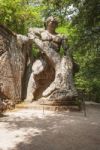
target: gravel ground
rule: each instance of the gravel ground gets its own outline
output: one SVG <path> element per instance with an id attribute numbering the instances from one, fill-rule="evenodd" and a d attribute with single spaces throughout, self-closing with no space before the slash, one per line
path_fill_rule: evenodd
<path id="1" fill-rule="evenodd" d="M 5 113 L 4 116 L 0 117 L 0 150 L 100 150 L 100 105 L 88 105 L 87 108 L 87 117 L 84 117 L 84 116 L 83 112 L 57 112 L 45 111 L 39 110 L 27 109 L 23 109 Z"/>

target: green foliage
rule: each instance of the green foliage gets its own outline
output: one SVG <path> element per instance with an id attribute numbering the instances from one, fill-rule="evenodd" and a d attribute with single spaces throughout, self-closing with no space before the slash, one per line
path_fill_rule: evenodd
<path id="1" fill-rule="evenodd" d="M 43 14 L 45 18 L 52 15 L 58 17 L 60 21 L 60 24 L 63 25 L 66 20 L 66 15 L 68 15 L 68 10 L 67 9 L 69 5 L 70 7 L 71 1 L 69 0 L 43 0 L 43 4 L 46 6 L 43 12 Z"/>
<path id="2" fill-rule="evenodd" d="M 99 11 L 99 2 L 96 0 L 85 0 L 83 1 L 73 1 L 75 6 L 78 8 L 79 12 L 73 19 L 72 22 L 72 26 L 76 27 L 76 34 L 73 41 L 73 47 L 72 47 L 74 51 L 73 52 L 74 57 L 76 60 L 80 65 L 80 69 L 79 73 L 75 76 L 75 79 L 77 87 L 83 90 L 84 89 L 86 93 L 88 99 L 91 100 L 98 102 L 100 102 L 100 96 L 99 92 L 100 86 L 100 47 L 99 41 L 100 43 L 100 31 L 99 33 L 100 28 L 100 26 L 99 28 L 100 23 L 98 19 L 100 18 Z"/>
<path id="3" fill-rule="evenodd" d="M 40 51 L 33 43 L 32 52 L 32 54 L 35 60 L 36 59 L 39 57 Z"/>
<path id="4" fill-rule="evenodd" d="M 35 1 L 36 0 L 0 0 L 0 22 L 1 24 L 5 24 L 7 26 L 12 30 L 18 33 L 20 33 L 25 34 L 27 30 L 28 27 L 33 26 L 41 26 L 42 24 L 41 19 L 42 21 L 41 16 L 41 14 L 42 6 L 39 6 L 33 7 L 33 5 Z M 32 5 L 30 5 L 30 2 L 32 2 Z"/>
<path id="5" fill-rule="evenodd" d="M 99 99 L 100 101 L 100 96 L 99 92 L 100 86 L 100 59 L 94 52 L 89 53 L 87 50 L 85 54 L 84 52 L 84 54 L 79 52 L 75 53 L 75 57 L 78 62 L 80 65 L 80 70 L 78 74 L 76 74 L 75 78 L 77 87 L 82 90 L 85 90 L 85 92 L 87 96 L 88 99 L 91 100 L 95 101 L 100 102 Z"/>

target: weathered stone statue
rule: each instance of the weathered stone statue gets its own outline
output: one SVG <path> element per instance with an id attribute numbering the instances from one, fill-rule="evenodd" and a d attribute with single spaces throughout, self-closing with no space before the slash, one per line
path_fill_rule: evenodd
<path id="1" fill-rule="evenodd" d="M 28 32 L 28 36 L 19 35 L 14 33 L 5 27 L 1 25 L 0 26 L 0 104 L 2 110 L 4 110 L 8 104 L 9 103 L 9 105 L 13 105 L 13 104 L 8 102 L 11 101 L 10 100 L 15 103 L 17 103 L 25 99 L 29 102 L 32 101 L 36 100 L 41 104 L 64 104 L 71 100 L 78 95 L 73 81 L 73 61 L 70 56 L 68 47 L 67 38 L 55 32 L 58 25 L 56 18 L 52 17 L 50 17 L 46 20 L 45 25 L 45 29 L 37 28 L 30 28 Z M 40 50 L 39 56 L 35 61 L 31 53 L 32 51 L 32 45 L 37 48 Z M 60 50 L 64 50 L 64 55 L 62 56 L 59 54 Z M 5 103 L 6 101 L 7 105 Z"/>
<path id="2" fill-rule="evenodd" d="M 34 44 L 38 47 L 40 51 L 40 55 L 39 59 L 34 62 L 32 68 L 32 72 L 29 81 L 27 89 L 27 95 L 26 99 L 27 101 L 31 101 L 39 99 L 40 102 L 44 101 L 44 103 L 61 103 L 66 102 L 74 98 L 77 94 L 76 88 L 75 88 L 73 80 L 73 63 L 69 54 L 67 39 L 67 38 L 60 34 L 56 33 L 56 29 L 58 25 L 58 21 L 53 17 L 49 17 L 46 21 L 45 25 L 46 29 L 32 28 L 29 29 L 28 37 L 33 41 L 33 45 Z M 61 49 L 65 50 L 64 51 L 64 55 L 62 56 L 61 57 L 59 53 Z"/>

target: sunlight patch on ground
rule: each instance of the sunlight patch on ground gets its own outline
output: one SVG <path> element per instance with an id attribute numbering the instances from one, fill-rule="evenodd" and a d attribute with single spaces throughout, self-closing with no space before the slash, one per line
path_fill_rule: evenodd
<path id="1" fill-rule="evenodd" d="M 16 113 L 14 112 L 7 112 L 7 115 L 11 116 L 10 115 L 13 117 L 21 117 L 21 119 L 30 118 L 34 116 L 34 117 L 43 118 L 44 118 L 49 115 L 51 116 L 51 115 L 55 113 L 51 111 L 50 111 L 36 110 L 32 109 L 22 109 L 24 110 L 16 111 Z M 5 114 L 6 116 L 6 113 Z"/>
<path id="2" fill-rule="evenodd" d="M 30 137 L 33 137 L 37 135 L 41 135 L 44 130 L 39 129 L 35 128 L 24 128 L 16 129 L 16 128 L 12 130 L 9 129 L 9 127 L 8 123 L 4 123 L 4 122 L 0 124 L 0 150 L 13 150 L 15 146 L 21 142 L 25 142 L 24 141 L 27 143 L 30 143 Z"/>
<path id="3" fill-rule="evenodd" d="M 15 112 L 8 112 L 4 114 L 7 115 L 7 119 L 6 117 L 2 118 L 0 118 L 0 150 L 13 150 L 16 145 L 20 143 L 25 141 L 26 143 L 30 141 L 29 138 L 32 137 L 33 137 L 37 135 L 41 135 L 45 130 L 40 129 L 32 127 L 25 128 L 22 127 L 18 128 L 17 125 L 18 122 L 21 126 L 21 123 L 23 123 L 23 121 L 26 121 L 26 124 L 28 119 L 29 121 L 29 119 L 33 121 L 34 121 L 34 117 L 38 118 L 43 119 L 48 115 L 52 114 L 52 112 L 46 111 L 44 115 L 44 112 L 40 110 L 23 110 L 25 109 Z"/>

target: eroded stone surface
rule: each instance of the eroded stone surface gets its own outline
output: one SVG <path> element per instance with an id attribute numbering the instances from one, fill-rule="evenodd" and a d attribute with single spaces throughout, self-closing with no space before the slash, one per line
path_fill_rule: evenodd
<path id="1" fill-rule="evenodd" d="M 32 67 L 32 71 L 28 84 L 27 90 L 27 94 L 26 101 L 29 101 L 36 100 L 42 97 L 42 95 L 43 91 L 47 88 L 54 79 L 55 73 L 55 72 L 52 66 L 50 66 L 50 64 L 45 60 L 46 58 L 43 59 L 42 55 L 39 60 L 38 58 L 35 62 L 34 62 Z"/>
<path id="2" fill-rule="evenodd" d="M 67 48 L 66 37 L 65 39 L 62 35 L 56 34 L 52 34 L 50 33 L 46 30 L 40 29 L 40 32 L 39 29 L 34 29 L 30 28 L 29 31 L 28 35 L 31 40 L 33 40 L 33 42 L 40 50 L 42 54 L 42 61 L 40 58 L 39 62 L 40 61 L 42 65 L 39 66 L 41 68 L 44 79 L 46 78 L 45 73 L 47 73 L 49 76 L 47 81 L 46 79 L 45 82 L 49 83 L 43 91 L 42 89 L 42 93 L 41 96 L 39 100 L 45 100 L 45 102 L 46 104 L 46 101 L 50 101 L 54 102 L 57 101 L 59 102 L 68 100 L 72 99 L 77 96 L 77 92 L 73 81 L 73 63 L 68 51 L 67 52 Z M 34 73 L 35 73 L 33 70 L 32 74 L 34 83 L 33 90 L 31 88 L 32 94 L 32 99 L 35 99 L 36 88 L 37 89 L 39 90 L 40 85 L 40 81 L 38 80 L 37 82 L 36 78 L 39 74 L 40 77 L 41 73 L 39 71 L 34 77 Z M 49 77 L 53 75 L 52 74 L 49 70 L 47 72 L 45 69 L 45 68 L 42 63 L 43 60 L 45 61 L 46 65 L 47 66 L 49 62 L 49 69 L 50 67 L 54 70 L 53 79 L 51 82 Z M 60 50 L 60 48 L 64 48 L 62 49 L 66 50 L 66 55 L 62 56 L 58 53 Z M 36 70 L 38 70 L 38 65 L 37 61 L 36 64 L 35 68 L 37 68 Z"/>
<path id="3" fill-rule="evenodd" d="M 0 25 L 0 94 L 1 92 L 0 96 L 1 98 L 5 98 L 4 97 L 8 99 L 19 101 L 22 99 L 22 90 L 25 72 L 25 71 L 29 57 L 30 48 L 29 45 L 28 41 L 28 37 L 20 35 L 17 35 L 12 32 L 6 28 L 4 26 Z"/>

